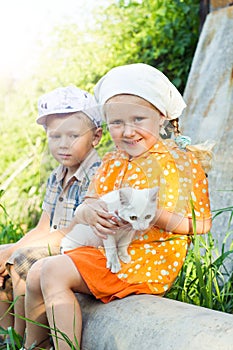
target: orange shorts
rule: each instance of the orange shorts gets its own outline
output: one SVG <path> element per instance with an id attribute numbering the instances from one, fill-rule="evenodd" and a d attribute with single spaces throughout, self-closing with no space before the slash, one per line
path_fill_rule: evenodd
<path id="1" fill-rule="evenodd" d="M 66 254 L 71 258 L 91 292 L 96 298 L 101 300 L 102 302 L 107 303 L 117 298 L 122 298 L 131 294 L 153 294 L 146 283 L 135 284 L 131 284 L 121 280 L 116 276 L 118 275 L 113 273 L 108 269 L 106 267 L 106 259 L 102 252 L 95 248 L 91 247 L 81 247 L 75 249 L 71 251 L 67 251 Z"/>

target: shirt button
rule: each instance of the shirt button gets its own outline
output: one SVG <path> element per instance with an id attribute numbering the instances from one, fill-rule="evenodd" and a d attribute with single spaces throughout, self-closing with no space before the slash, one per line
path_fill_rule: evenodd
<path id="1" fill-rule="evenodd" d="M 63 197 L 59 197 L 59 201 L 61 202 L 65 199 Z"/>
<path id="2" fill-rule="evenodd" d="M 56 229 L 57 229 L 57 225 L 54 225 L 53 228 Z"/>

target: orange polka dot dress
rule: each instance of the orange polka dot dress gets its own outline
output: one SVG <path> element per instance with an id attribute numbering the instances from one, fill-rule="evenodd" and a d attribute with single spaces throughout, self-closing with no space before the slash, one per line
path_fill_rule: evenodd
<path id="1" fill-rule="evenodd" d="M 192 218 L 192 204 L 198 220 L 211 218 L 207 180 L 203 170 L 192 153 L 180 150 L 173 140 L 163 140 L 155 144 L 150 150 L 138 157 L 130 159 L 126 153 L 121 151 L 111 152 L 106 155 L 89 188 L 88 196 L 99 196 L 116 189 L 129 186 L 139 189 L 159 186 L 158 207 L 177 214 L 181 217 Z M 73 261 L 93 294 L 104 302 L 108 302 L 116 298 L 120 298 L 133 293 L 138 294 L 142 293 L 163 295 L 171 286 L 175 280 L 182 266 L 185 259 L 189 242 L 188 235 L 174 234 L 154 226 L 143 234 L 135 237 L 128 248 L 131 259 L 130 263 L 121 263 L 121 270 L 115 275 L 105 267 L 106 261 L 103 248 L 84 247 L 75 249 L 67 253 Z"/>

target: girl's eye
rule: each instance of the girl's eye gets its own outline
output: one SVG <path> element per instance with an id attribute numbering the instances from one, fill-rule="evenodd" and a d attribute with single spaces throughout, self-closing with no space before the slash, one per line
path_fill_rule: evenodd
<path id="1" fill-rule="evenodd" d="M 74 134 L 70 136 L 73 138 L 77 138 L 81 135 L 77 134 Z"/>
<path id="2" fill-rule="evenodd" d="M 140 122 L 144 120 L 144 118 L 142 117 L 135 117 L 134 121 L 137 123 L 138 122 Z"/>
<path id="3" fill-rule="evenodd" d="M 110 122 L 110 125 L 122 125 L 123 123 L 123 121 L 121 120 L 114 120 Z"/>
<path id="4" fill-rule="evenodd" d="M 130 220 L 135 221 L 137 220 L 137 216 L 130 216 L 130 218 L 129 216 Z"/>

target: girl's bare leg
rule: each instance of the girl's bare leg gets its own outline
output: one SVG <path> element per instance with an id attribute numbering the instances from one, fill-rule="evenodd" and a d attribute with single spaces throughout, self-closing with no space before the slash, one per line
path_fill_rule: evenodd
<path id="1" fill-rule="evenodd" d="M 40 278 L 41 270 L 42 265 L 47 258 L 38 261 L 32 266 L 28 273 L 26 285 L 27 285 L 26 291 L 25 304 L 25 316 L 29 319 L 37 322 L 44 325 L 48 326 L 47 317 L 46 315 L 44 302 L 41 290 L 40 282 Z M 38 348 L 49 349 L 51 346 L 49 341 L 49 337 L 50 331 L 47 329 L 36 325 L 31 322 L 26 321 L 26 341 L 25 345 L 27 349 L 34 343 L 38 344 Z"/>
<path id="2" fill-rule="evenodd" d="M 78 341 L 79 346 L 81 342 L 82 322 L 82 318 L 79 304 L 74 294 L 74 291 L 87 294 L 91 294 L 88 288 L 71 259 L 65 255 L 51 257 L 44 262 L 41 273 L 41 289 L 43 294 L 48 320 L 51 328 L 55 327 L 60 331 L 67 335 L 75 346 L 75 337 Z M 56 350 L 67 350 L 71 348 L 63 339 L 57 339 L 54 336 L 54 343 Z"/>

